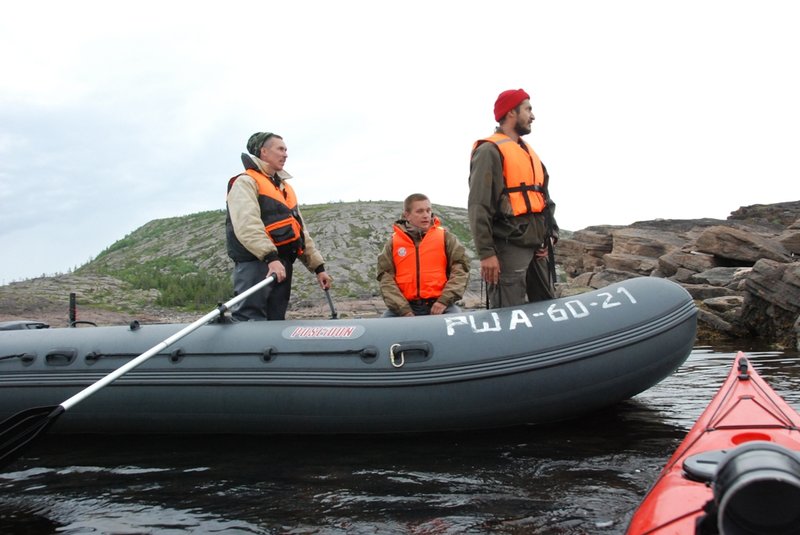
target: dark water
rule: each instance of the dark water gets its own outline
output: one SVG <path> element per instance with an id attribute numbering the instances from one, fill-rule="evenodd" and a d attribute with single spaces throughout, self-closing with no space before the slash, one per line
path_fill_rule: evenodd
<path id="1" fill-rule="evenodd" d="M 0 533 L 119 534 L 264 534 L 279 533 L 302 534 L 452 534 L 461 533 L 622 534 L 632 513 L 665 462 L 721 384 L 730 369 L 736 349 L 745 349 L 759 372 L 794 408 L 800 408 L 800 355 L 795 352 L 770 352 L 743 345 L 737 348 L 698 347 L 674 375 L 639 396 L 612 409 L 564 424 L 488 432 L 394 437 L 168 438 L 99 439 L 45 435 L 23 458 L 0 473 Z"/>

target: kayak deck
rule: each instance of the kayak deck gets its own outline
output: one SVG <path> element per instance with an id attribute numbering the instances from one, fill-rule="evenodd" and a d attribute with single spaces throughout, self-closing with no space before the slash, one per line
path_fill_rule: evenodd
<path id="1" fill-rule="evenodd" d="M 705 515 L 704 506 L 715 499 L 713 486 L 704 475 L 712 478 L 721 461 L 742 445 L 766 443 L 788 450 L 789 455 L 796 455 L 800 464 L 800 415 L 758 375 L 743 353 L 738 352 L 730 373 L 717 393 L 667 463 L 630 522 L 628 535 L 653 534 L 694 534 L 698 520 Z"/>

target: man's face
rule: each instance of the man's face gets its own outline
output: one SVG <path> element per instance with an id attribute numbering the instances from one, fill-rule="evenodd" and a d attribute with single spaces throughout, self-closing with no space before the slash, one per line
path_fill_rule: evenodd
<path id="1" fill-rule="evenodd" d="M 529 134 L 531 131 L 531 125 L 535 117 L 532 111 L 532 107 L 529 100 L 527 99 L 520 104 L 515 127 L 516 133 L 521 136 Z"/>
<path id="2" fill-rule="evenodd" d="M 426 231 L 432 226 L 432 214 L 431 205 L 429 199 L 411 202 L 410 210 L 404 213 L 404 218 L 412 225 L 425 231 Z"/>
<path id="3" fill-rule="evenodd" d="M 273 171 L 278 171 L 282 170 L 288 156 L 288 153 L 286 145 L 282 139 L 276 137 L 272 137 L 261 147 L 259 158 L 268 164 Z"/>

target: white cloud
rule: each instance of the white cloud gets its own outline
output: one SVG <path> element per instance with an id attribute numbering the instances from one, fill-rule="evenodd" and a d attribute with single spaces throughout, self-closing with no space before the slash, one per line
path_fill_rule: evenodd
<path id="1" fill-rule="evenodd" d="M 268 129 L 283 134 L 290 149 L 288 167 L 303 203 L 364 199 L 401 199 L 413 191 L 424 191 L 437 203 L 466 207 L 469 149 L 474 140 L 491 133 L 493 100 L 502 89 L 522 87 L 531 92 L 537 120 L 529 139 L 549 169 L 561 227 L 571 229 L 654 218 L 724 217 L 741 205 L 800 199 L 793 154 L 799 142 L 800 88 L 791 68 L 800 45 L 790 2 L 677 2 L 658 4 L 632 1 L 562 2 L 510 1 L 501 6 L 478 2 L 407 2 L 391 5 L 369 2 L 231 2 L 214 6 L 150 1 L 127 4 L 79 0 L 0 6 L 0 49 L 16 51 L 0 59 L 0 248 L 16 259 L 0 267 L 0 282 L 75 267 L 150 219 L 224 207 L 225 180 L 240 169 L 239 157 L 251 132 Z"/>

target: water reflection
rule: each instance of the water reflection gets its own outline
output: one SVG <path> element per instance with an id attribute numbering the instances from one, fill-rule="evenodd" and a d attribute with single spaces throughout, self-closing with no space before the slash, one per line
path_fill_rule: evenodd
<path id="1" fill-rule="evenodd" d="M 624 533 L 626 522 L 671 453 L 719 387 L 733 362 L 734 349 L 698 347 L 674 375 L 632 400 L 605 411 L 567 423 L 488 432 L 400 436 L 134 438 L 50 437 L 0 476 L 0 527 L 3 533 L 176 533 L 293 533 L 404 533 L 427 534 L 464 533 Z M 751 360 L 768 382 L 795 407 L 800 407 L 800 357 L 795 353 L 750 351 Z"/>

